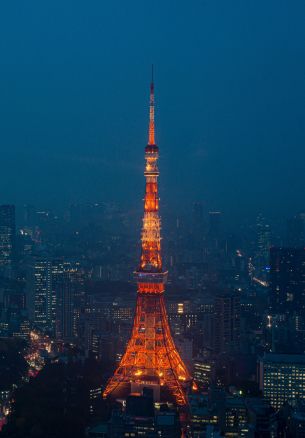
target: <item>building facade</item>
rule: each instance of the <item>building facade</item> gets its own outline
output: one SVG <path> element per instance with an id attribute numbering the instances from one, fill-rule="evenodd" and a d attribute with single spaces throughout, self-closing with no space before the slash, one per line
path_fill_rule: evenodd
<path id="1" fill-rule="evenodd" d="M 213 348 L 216 353 L 225 353 L 236 352 L 239 350 L 240 342 L 240 298 L 238 294 L 234 292 L 225 292 L 221 293 L 218 293 L 215 298 L 214 310 L 213 339 Z"/>
<path id="2" fill-rule="evenodd" d="M 12 277 L 14 269 L 15 257 L 15 236 L 16 232 L 15 223 L 15 205 L 1 205 L 0 208 L 0 272 L 2 276 Z"/>
<path id="3" fill-rule="evenodd" d="M 259 385 L 264 397 L 268 400 L 273 408 L 280 409 L 286 401 L 296 399 L 304 399 L 305 395 L 305 355 L 274 354 L 270 353 L 265 355 L 259 362 Z"/>
<path id="4" fill-rule="evenodd" d="M 270 302 L 272 315 L 280 315 L 287 321 L 292 317 L 296 318 L 296 328 L 303 329 L 305 326 L 305 248 L 277 248 L 275 247 L 270 249 Z"/>

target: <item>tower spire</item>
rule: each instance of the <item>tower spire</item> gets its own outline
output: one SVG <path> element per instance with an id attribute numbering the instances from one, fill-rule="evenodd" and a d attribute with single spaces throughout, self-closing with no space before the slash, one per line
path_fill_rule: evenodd
<path id="1" fill-rule="evenodd" d="M 148 144 L 151 145 L 155 145 L 155 131 L 154 112 L 154 87 L 153 68 L 153 64 L 152 66 L 152 74 L 150 88 L 150 102 L 149 121 L 149 135 Z"/>

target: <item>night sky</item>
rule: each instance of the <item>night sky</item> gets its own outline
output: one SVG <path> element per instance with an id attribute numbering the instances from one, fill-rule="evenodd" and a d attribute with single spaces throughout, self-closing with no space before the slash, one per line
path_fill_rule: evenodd
<path id="1" fill-rule="evenodd" d="M 176 208 L 200 199 L 210 208 L 220 208 L 231 218 L 242 219 L 262 211 L 271 218 L 286 217 L 305 209 L 305 0 L 192 0 L 132 1 L 98 0 L 24 1 L 1 1 L 0 10 L 0 140 L 1 150 L 0 203 L 33 203 L 40 206 L 61 207 L 72 202 L 110 200 L 139 205 L 144 189 L 144 147 L 147 141 L 148 99 L 151 63 L 155 64 L 157 139 L 160 149 L 161 195 L 164 205 Z"/>

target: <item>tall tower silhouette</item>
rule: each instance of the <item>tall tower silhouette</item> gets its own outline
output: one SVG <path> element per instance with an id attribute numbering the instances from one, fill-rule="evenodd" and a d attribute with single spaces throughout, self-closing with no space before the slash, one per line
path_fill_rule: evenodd
<path id="1" fill-rule="evenodd" d="M 132 333 L 125 352 L 115 373 L 109 380 L 103 395 L 106 397 L 119 392 L 119 388 L 135 385 L 144 386 L 151 384 L 160 385 L 161 393 L 166 393 L 174 398 L 177 405 L 184 407 L 187 403 L 185 391 L 187 383 L 191 381 L 191 377 L 176 348 L 170 332 L 164 299 L 164 295 L 167 273 L 162 267 L 158 187 L 158 181 L 159 171 L 157 165 L 159 149 L 155 142 L 154 99 L 154 85 L 152 77 L 150 88 L 150 101 L 149 122 L 148 143 L 145 149 L 145 159 L 146 163 L 144 173 L 146 181 L 144 203 L 144 212 L 141 239 L 141 253 L 140 262 L 135 274 L 138 288 L 135 314 Z"/>

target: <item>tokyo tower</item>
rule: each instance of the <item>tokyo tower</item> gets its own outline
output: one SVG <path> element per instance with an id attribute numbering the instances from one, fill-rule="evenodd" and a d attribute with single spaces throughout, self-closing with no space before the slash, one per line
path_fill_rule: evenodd
<path id="1" fill-rule="evenodd" d="M 146 181 L 144 203 L 144 212 L 141 239 L 141 251 L 140 262 L 135 274 L 137 285 L 137 294 L 136 309 L 131 337 L 127 345 L 126 350 L 114 374 L 109 380 L 103 395 L 104 397 L 113 396 L 120 393 L 120 389 L 124 388 L 132 392 L 137 389 L 152 386 L 158 387 L 164 395 L 164 393 L 174 399 L 177 405 L 182 407 L 187 404 L 185 389 L 191 381 L 191 377 L 176 348 L 170 332 L 164 298 L 164 294 L 167 274 L 162 265 L 158 187 L 158 181 L 159 171 L 157 165 L 159 149 L 155 142 L 154 101 L 154 85 L 153 78 L 150 87 L 150 98 L 149 121 L 148 143 L 145 149 L 145 169 L 144 173 Z"/>

